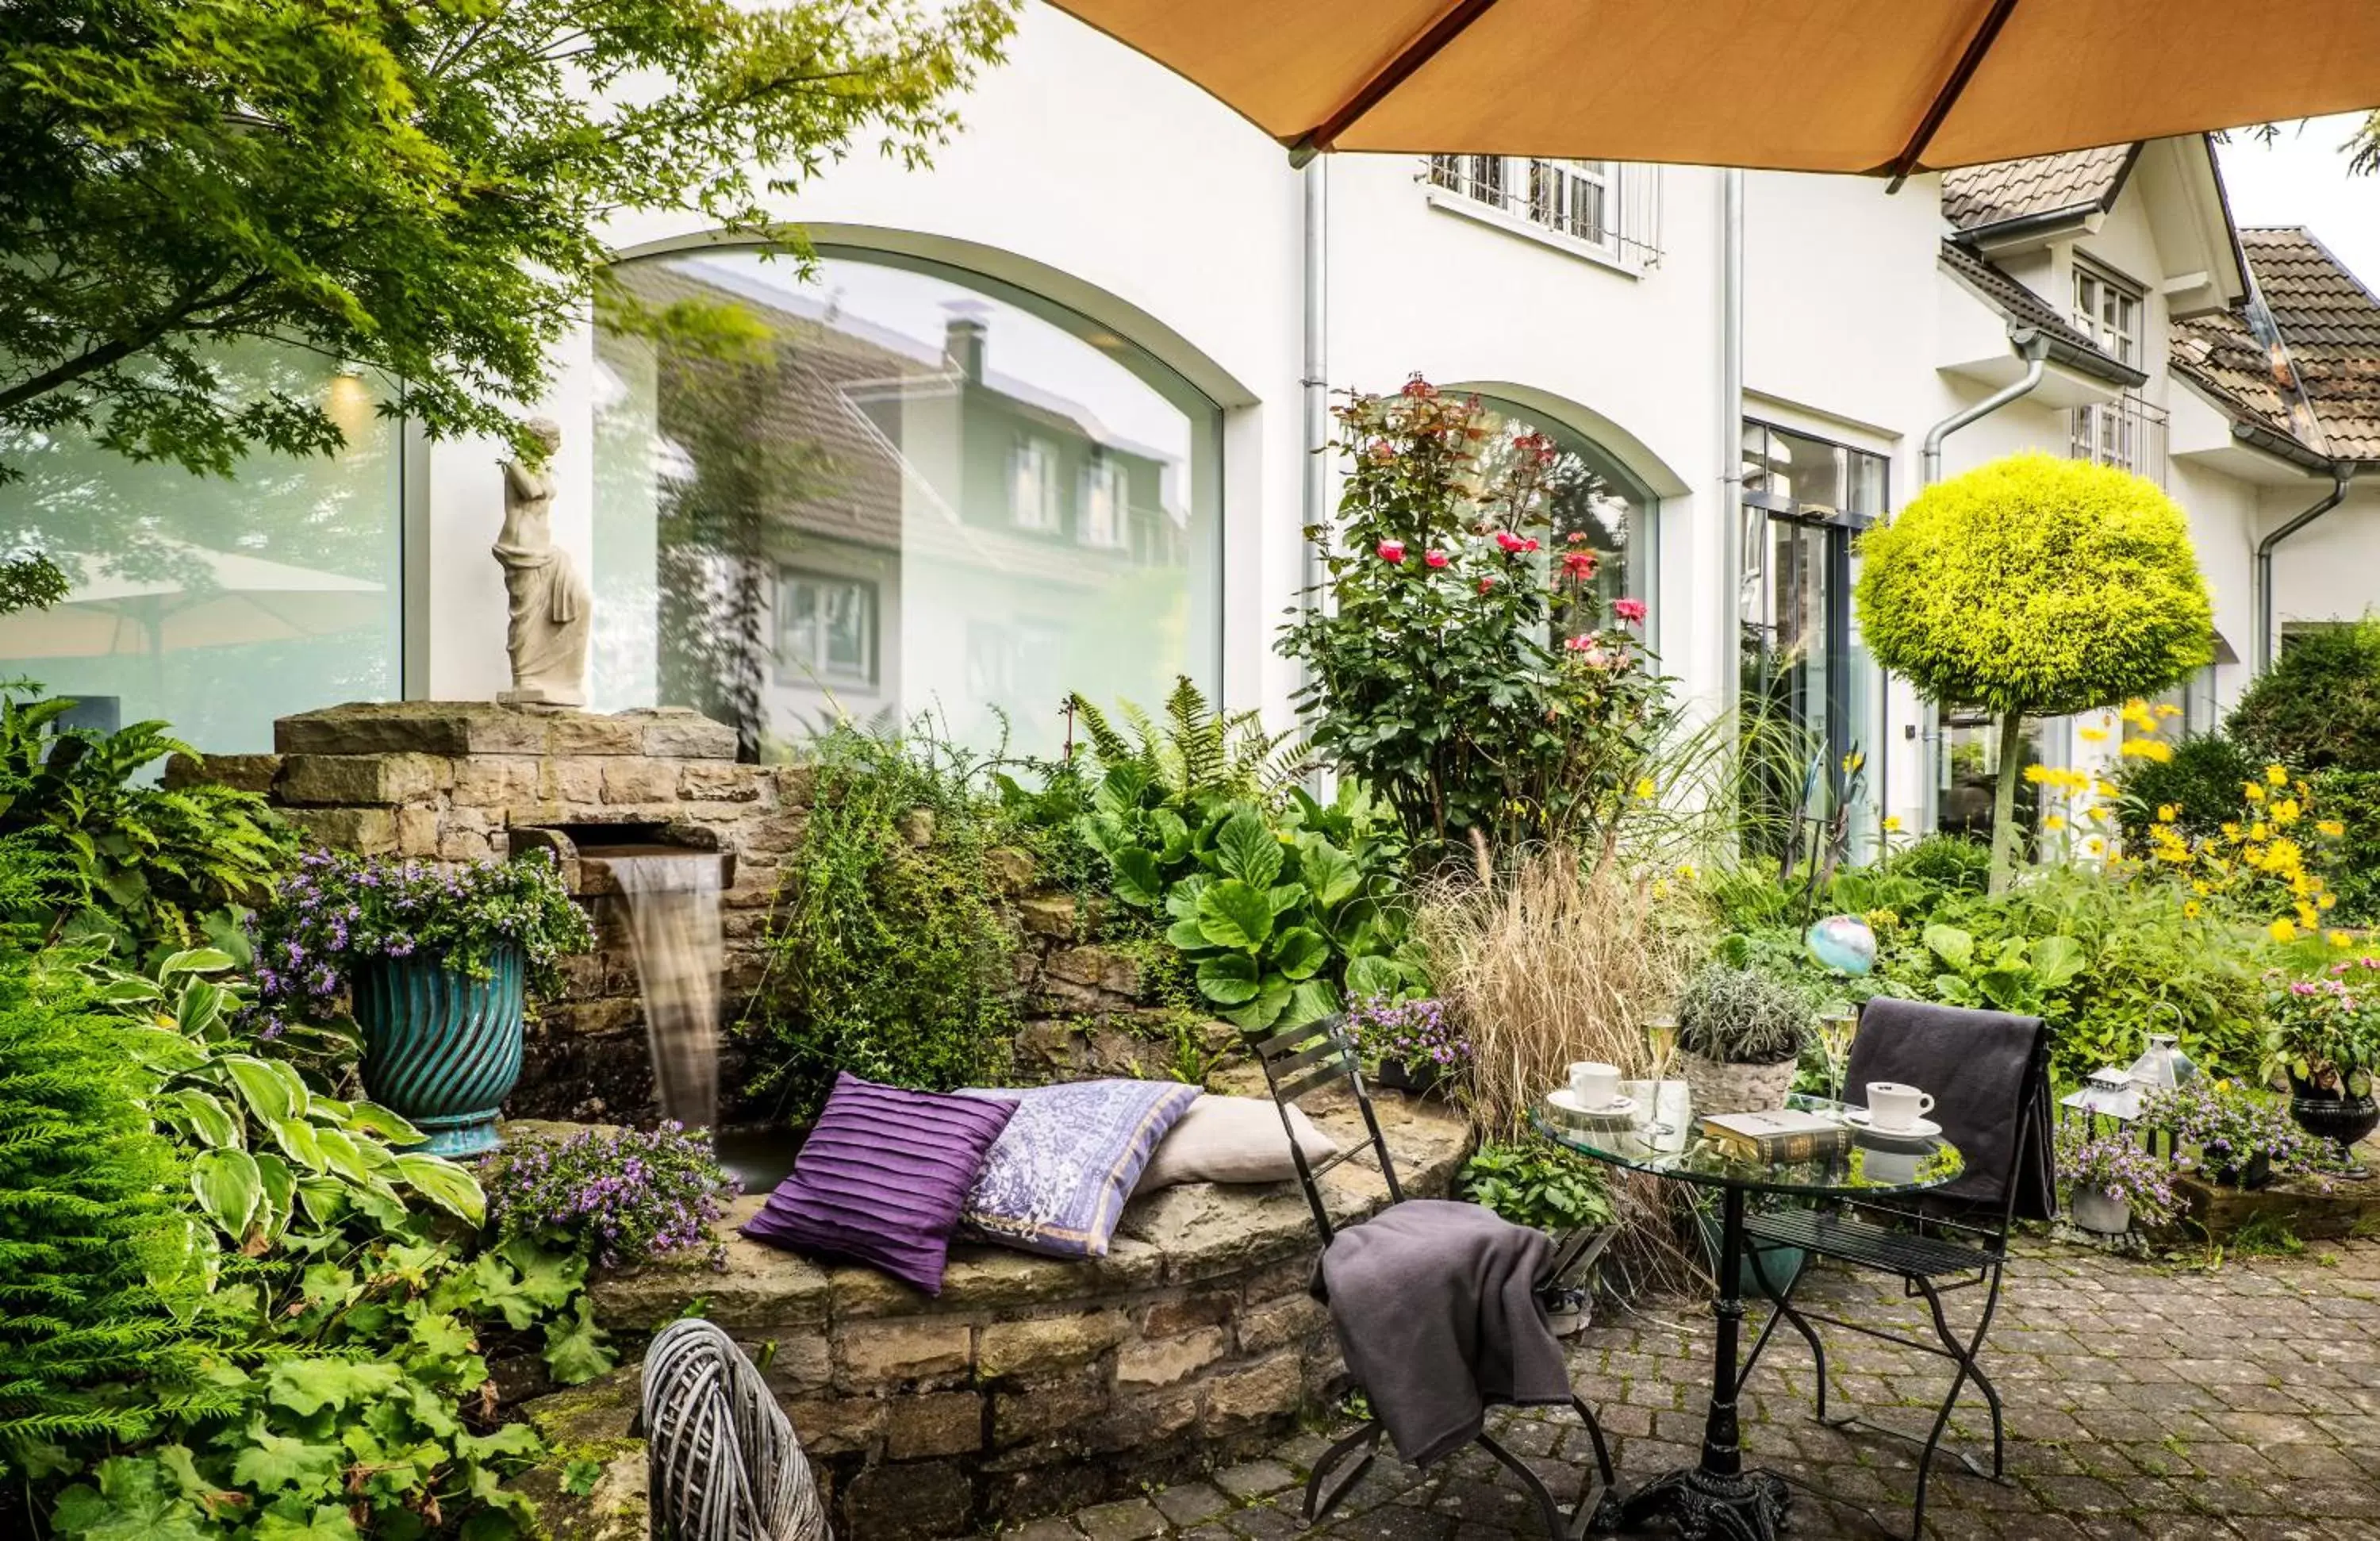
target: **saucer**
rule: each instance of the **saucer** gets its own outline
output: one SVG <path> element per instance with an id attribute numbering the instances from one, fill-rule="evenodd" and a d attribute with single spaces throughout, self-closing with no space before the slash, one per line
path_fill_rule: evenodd
<path id="1" fill-rule="evenodd" d="M 1637 1109 L 1636 1100 L 1624 1095 L 1599 1108 L 1587 1108 L 1569 1086 L 1560 1086 L 1548 1094 L 1548 1102 L 1560 1112 L 1571 1117 L 1604 1121 L 1619 1120 L 1633 1114 Z"/>
<path id="2" fill-rule="evenodd" d="M 1888 1128 L 1876 1125 L 1871 1113 L 1863 1109 L 1852 1108 L 1845 1110 L 1842 1115 L 1845 1122 L 1864 1132 L 1883 1138 L 1926 1139 L 1939 1136 L 1942 1132 L 1941 1126 L 1933 1121 L 1922 1117 L 1904 1127 Z"/>

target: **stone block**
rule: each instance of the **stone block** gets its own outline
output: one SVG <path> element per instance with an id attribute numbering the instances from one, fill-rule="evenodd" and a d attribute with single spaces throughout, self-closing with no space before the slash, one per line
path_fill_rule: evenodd
<path id="1" fill-rule="evenodd" d="M 1133 1394 L 1121 1393 L 1089 1435 L 1090 1449 L 1104 1452 L 1145 1448 L 1190 1429 L 1198 1420 L 1200 1387 L 1193 1384 Z"/>
<path id="2" fill-rule="evenodd" d="M 625 758 L 610 760 L 603 765 L 601 781 L 602 799 L 607 806 L 665 803 L 676 798 L 679 768 L 665 761 L 641 758 Z"/>
<path id="3" fill-rule="evenodd" d="M 808 765 L 784 765 L 774 768 L 777 801 L 783 807 L 808 808 L 815 799 L 815 768 Z"/>
<path id="4" fill-rule="evenodd" d="M 1119 1389 L 1169 1385 L 1181 1380 L 1224 1357 L 1231 1350 L 1230 1332 L 1220 1327 L 1208 1327 L 1167 1339 L 1126 1341 L 1117 1351 L 1116 1379 Z"/>
<path id="5" fill-rule="evenodd" d="M 327 807 L 310 808 L 293 807 L 281 809 L 287 820 L 313 840 L 332 848 L 366 855 L 391 855 L 396 848 L 395 824 L 389 808 Z"/>
<path id="6" fill-rule="evenodd" d="M 957 1462 L 947 1460 L 876 1465 L 854 1477 L 842 1500 L 845 1523 L 835 1530 L 850 1541 L 902 1541 L 965 1534 L 973 1529 L 973 1486 Z"/>
<path id="7" fill-rule="evenodd" d="M 792 851 L 799 845 L 807 822 L 807 812 L 806 808 L 781 811 L 746 822 L 738 846 L 740 852 L 759 855 L 774 855 Z"/>
<path id="8" fill-rule="evenodd" d="M 500 854 L 490 833 L 466 827 L 451 827 L 442 831 L 438 839 L 437 855 L 443 862 L 472 862 L 487 860 Z"/>
<path id="9" fill-rule="evenodd" d="M 749 803 L 760 799 L 762 772 L 757 768 L 719 761 L 699 761 L 686 764 L 680 770 L 679 784 L 682 795 L 690 800 Z"/>
<path id="10" fill-rule="evenodd" d="M 1298 1410 L 1304 1390 L 1300 1355 L 1294 1351 L 1282 1351 L 1248 1365 L 1217 1373 L 1205 1383 L 1205 1416 L 1208 1428 L 1292 1414 Z"/>
<path id="11" fill-rule="evenodd" d="M 1203 1327 L 1218 1326 L 1229 1322 L 1238 1303 L 1229 1294 L 1196 1294 L 1153 1303 L 1143 1311 L 1140 1321 L 1142 1335 L 1153 1339 L 1168 1338 Z"/>
<path id="12" fill-rule="evenodd" d="M 178 752 L 169 757 L 163 776 L 163 784 L 171 791 L 200 785 L 220 785 L 261 795 L 270 794 L 283 763 L 283 757 L 272 754 L 217 754 L 201 756 Z"/>
<path id="13" fill-rule="evenodd" d="M 1102 1420 L 1111 1398 L 1098 1373 L 1082 1370 L 1014 1389 L 995 1392 L 992 1399 L 992 1444 L 1002 1449 L 1036 1441 L 1053 1441 L 1052 1459 L 1079 1447 L 1066 1435 L 1079 1434 Z"/>
<path id="14" fill-rule="evenodd" d="M 546 751 L 552 756 L 577 755 L 601 756 L 633 755 L 641 752 L 645 724 L 633 718 L 574 713 L 556 717 L 548 726 Z"/>
<path id="15" fill-rule="evenodd" d="M 1301 1194 L 1287 1184 L 1247 1194 L 1214 1184 L 1195 1183 L 1162 1190 L 1128 1205 L 1118 1230 L 1156 1247 L 1164 1256 L 1168 1281 L 1188 1283 L 1249 1269 L 1295 1255 L 1310 1256 L 1314 1243 L 1313 1219 Z"/>
<path id="16" fill-rule="evenodd" d="M 434 857 L 439 850 L 441 814 L 434 807 L 404 807 L 395 810 L 395 829 L 397 854 L 410 857 Z"/>
<path id="17" fill-rule="evenodd" d="M 662 709 L 649 714 L 634 714 L 642 722 L 642 753 L 649 757 L 687 759 L 735 760 L 738 751 L 737 734 L 733 727 L 680 709 Z"/>
<path id="18" fill-rule="evenodd" d="M 458 760 L 455 764 L 451 796 L 456 807 L 505 807 L 540 802 L 540 762 L 535 758 L 490 756 Z"/>
<path id="19" fill-rule="evenodd" d="M 757 1364 L 766 1359 L 763 1374 L 766 1382 L 780 1398 L 818 1392 L 831 1386 L 832 1376 L 832 1344 L 822 1331 L 808 1330 L 787 1336 L 770 1337 L 742 1345 Z"/>
<path id="20" fill-rule="evenodd" d="M 682 1315 L 687 1301 L 704 1299 L 706 1317 L 739 1338 L 780 1340 L 780 1354 L 787 1353 L 792 1339 L 814 1340 L 823 1344 L 829 1291 L 827 1273 L 808 1259 L 729 1234 L 730 1230 L 756 1210 L 760 1199 L 748 1195 L 732 1206 L 717 1230 L 728 1235 L 722 1268 L 713 1269 L 705 1262 L 659 1263 L 630 1270 L 600 1274 L 588 1285 L 598 1317 L 608 1329 L 650 1332 Z"/>
<path id="21" fill-rule="evenodd" d="M 886 1451 L 895 1461 L 967 1453 L 980 1450 L 985 1442 L 984 1397 L 973 1391 L 948 1391 L 892 1398 L 886 1423 Z"/>
<path id="22" fill-rule="evenodd" d="M 274 791 L 281 803 L 298 806 L 389 806 L 429 799 L 452 782 L 452 763 L 439 757 L 408 753 L 349 756 L 296 755 L 285 757 Z"/>
<path id="23" fill-rule="evenodd" d="M 1115 1344 L 1123 1334 L 1127 1324 L 1123 1312 L 1111 1309 L 990 1324 L 982 1328 L 976 1363 L 978 1375 L 990 1378 L 1087 1365 Z"/>
<path id="24" fill-rule="evenodd" d="M 973 1327 L 964 1320 L 927 1317 L 855 1323 L 842 1328 L 836 1335 L 839 1365 L 836 1384 L 846 1392 L 886 1390 L 902 1384 L 927 1383 L 964 1376 L 973 1365 Z"/>
<path id="25" fill-rule="evenodd" d="M 542 797 L 577 810 L 591 809 L 601 804 L 602 762 L 597 758 L 556 758 L 547 762 L 540 789 Z"/>
<path id="26" fill-rule="evenodd" d="M 1013 847 L 995 847 L 985 854 L 988 874 L 997 890 L 1012 897 L 1022 895 L 1031 889 L 1036 880 L 1036 866 L 1032 857 L 1027 852 Z"/>
<path id="27" fill-rule="evenodd" d="M 1302 1347 L 1312 1333 L 1329 1325 L 1328 1310 L 1303 1292 L 1249 1308 L 1238 1320 L 1238 1341 L 1242 1353 L 1262 1353 L 1283 1348 Z"/>
<path id="28" fill-rule="evenodd" d="M 1077 934 L 1078 906 L 1074 896 L 1066 893 L 1032 895 L 1019 901 L 1016 907 L 1020 925 L 1026 932 L 1034 935 L 1071 939 Z"/>
<path id="29" fill-rule="evenodd" d="M 785 1401 L 782 1404 L 807 1452 L 815 1457 L 872 1450 L 881 1436 L 889 1404 L 880 1398 L 825 1396 Z"/>
<path id="30" fill-rule="evenodd" d="M 545 748 L 549 722 L 547 715 L 490 702 L 402 701 L 346 704 L 281 718 L 274 723 L 274 748 L 281 754 L 360 755 L 411 751 L 442 756 L 487 755 L 536 755 Z"/>

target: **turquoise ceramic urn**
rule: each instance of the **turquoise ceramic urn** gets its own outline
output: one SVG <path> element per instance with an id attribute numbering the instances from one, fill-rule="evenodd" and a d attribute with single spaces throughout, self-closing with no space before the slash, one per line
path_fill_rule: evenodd
<path id="1" fill-rule="evenodd" d="M 497 1113 L 522 1070 L 525 1018 L 524 958 L 518 948 L 504 945 L 494 953 L 489 978 L 476 978 L 432 957 L 374 960 L 358 968 L 352 980 L 354 1014 L 364 1039 L 362 1075 L 368 1097 L 403 1116 L 429 1135 L 426 1153 L 448 1157 L 474 1156 L 497 1147 Z"/>

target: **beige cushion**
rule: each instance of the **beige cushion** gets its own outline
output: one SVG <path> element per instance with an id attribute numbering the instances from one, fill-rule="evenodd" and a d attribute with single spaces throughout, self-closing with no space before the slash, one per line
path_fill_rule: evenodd
<path id="1" fill-rule="evenodd" d="M 1269 1098 L 1203 1095 L 1194 1101 L 1159 1146 L 1133 1190 L 1141 1194 L 1181 1183 L 1198 1181 L 1253 1183 L 1293 1180 L 1296 1175 L 1291 1147 L 1275 1103 Z M 1288 1111 L 1309 1165 L 1336 1153 L 1339 1146 L 1293 1107 Z"/>

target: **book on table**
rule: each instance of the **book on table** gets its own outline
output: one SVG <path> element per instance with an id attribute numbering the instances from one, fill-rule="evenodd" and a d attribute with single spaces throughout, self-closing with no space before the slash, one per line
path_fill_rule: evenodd
<path id="1" fill-rule="evenodd" d="M 1708 1115 L 1699 1121 L 1700 1133 L 1737 1158 L 1757 1162 L 1775 1163 L 1807 1161 L 1840 1155 L 1850 1149 L 1852 1132 L 1846 1124 L 1822 1114 L 1787 1110 Z"/>

